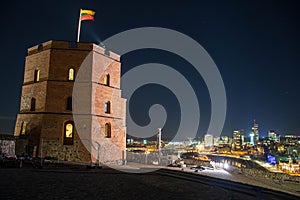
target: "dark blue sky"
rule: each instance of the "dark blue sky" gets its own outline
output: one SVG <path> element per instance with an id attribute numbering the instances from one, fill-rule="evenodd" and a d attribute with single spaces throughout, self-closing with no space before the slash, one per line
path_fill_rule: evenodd
<path id="1" fill-rule="evenodd" d="M 135 2 L 115 1 L 60 1 L 56 0 L 42 1 L 20 1 L 13 0 L 2 3 L 1 20 L 1 60 L 0 87 L 1 93 L 0 116 L 0 132 L 13 133 L 14 120 L 18 112 L 23 78 L 25 56 L 27 48 L 52 39 L 74 41 L 76 37 L 79 9 L 84 8 L 96 10 L 95 22 L 84 22 L 82 29 L 81 41 L 96 43 L 122 31 L 133 28 L 151 26 L 170 28 L 181 32 L 191 37 L 201 44 L 208 52 L 216 63 L 223 78 L 227 95 L 227 115 L 223 133 L 230 136 L 234 129 L 245 129 L 246 133 L 250 131 L 254 117 L 259 124 L 261 133 L 266 134 L 267 130 L 273 129 L 282 134 L 300 134 L 300 97 L 299 93 L 300 85 L 300 57 L 300 32 L 299 23 L 300 19 L 299 4 L 295 1 L 196 1 L 139 1 Z M 204 133 L 210 118 L 209 98 L 206 87 L 200 76 L 196 76 L 191 66 L 168 52 L 147 51 L 143 52 L 137 51 L 123 57 L 123 73 L 135 65 L 156 60 L 170 65 L 182 73 L 191 83 L 197 93 L 200 102 L 202 122 L 198 133 Z M 165 89 L 154 86 L 153 92 L 169 95 Z M 176 101 L 170 100 L 170 104 L 176 108 Z M 149 94 L 150 88 L 144 87 L 145 91 Z M 172 98 L 172 94 L 163 99 Z M 143 96 L 136 94 L 137 99 Z M 170 126 L 165 130 L 172 131 Z M 140 119 L 144 115 L 137 114 Z M 165 99 L 163 103 L 169 103 Z"/>

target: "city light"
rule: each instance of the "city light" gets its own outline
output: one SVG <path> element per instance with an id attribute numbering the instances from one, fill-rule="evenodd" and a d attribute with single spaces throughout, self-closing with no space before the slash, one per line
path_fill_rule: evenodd
<path id="1" fill-rule="evenodd" d="M 229 167 L 230 166 L 226 163 L 224 163 L 224 169 L 228 169 Z"/>

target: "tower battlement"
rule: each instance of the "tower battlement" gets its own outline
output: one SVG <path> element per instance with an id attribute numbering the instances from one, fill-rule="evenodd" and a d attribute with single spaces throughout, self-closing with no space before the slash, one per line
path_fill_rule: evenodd
<path id="1" fill-rule="evenodd" d="M 50 40 L 48 41 L 38 45 L 28 48 L 27 53 L 28 56 L 38 53 L 45 50 L 53 49 L 57 49 L 68 50 L 68 49 L 84 51 L 93 51 L 103 55 L 108 56 L 113 59 L 117 61 L 120 61 L 120 57 L 119 55 L 100 46 L 96 44 L 90 43 L 79 42 L 63 41 L 54 40 Z"/>

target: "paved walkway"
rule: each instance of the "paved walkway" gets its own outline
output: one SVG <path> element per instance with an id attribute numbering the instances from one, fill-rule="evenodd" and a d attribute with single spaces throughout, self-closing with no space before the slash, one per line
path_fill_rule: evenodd
<path id="1" fill-rule="evenodd" d="M 229 192 L 221 188 L 177 178 L 159 175 L 154 173 L 143 173 L 139 174 L 133 173 L 126 173 L 129 171 L 134 172 L 141 170 L 157 168 L 157 166 L 142 165 L 134 163 L 129 163 L 125 166 L 118 166 L 123 169 L 119 171 L 105 167 L 102 169 L 93 169 L 89 170 L 83 169 L 34 169 L 30 168 L 12 169 L 0 169 L 0 199 L 23 199 L 82 199 L 137 199 L 141 200 L 150 199 L 203 199 L 207 200 L 214 199 L 222 200 L 229 199 L 240 199 L 247 200 L 258 199 L 254 196 L 250 196 L 239 192 Z M 244 182 L 258 185 L 259 180 L 253 180 L 249 181 L 244 175 L 225 173 L 222 178 Z M 205 170 L 197 173 L 213 176 L 213 171 Z M 222 172 L 216 171 L 215 176 L 219 178 Z M 196 173 L 186 168 L 183 170 L 192 173 Z M 170 168 L 174 170 L 182 170 L 178 168 Z M 275 197 L 272 199 L 279 199 Z"/>
<path id="2" fill-rule="evenodd" d="M 154 171 L 160 168 L 165 168 L 165 169 L 185 171 L 186 172 L 195 174 L 199 174 L 212 177 L 217 178 L 228 180 L 245 184 L 248 184 L 265 188 L 269 189 L 283 192 L 299 196 L 300 198 L 300 183 L 286 182 L 278 183 L 280 182 L 275 182 L 275 180 L 264 178 L 248 176 L 245 175 L 236 170 L 232 170 L 231 172 L 221 169 L 215 170 L 205 170 L 196 172 L 187 167 L 186 168 L 172 167 L 161 166 L 161 167 L 153 165 L 148 165 L 136 163 L 128 162 L 126 166 L 121 166 L 120 169 L 126 169 L 123 171 L 131 171 L 139 173 L 144 172 L 150 171 Z"/>
<path id="3" fill-rule="evenodd" d="M 228 194 L 224 190 L 206 185 L 180 179 L 157 175 L 155 173 L 139 174 L 125 173 L 110 169 L 89 170 L 94 172 L 85 171 L 70 173 L 63 173 L 59 170 L 46 170 L 26 169 L 0 169 L 0 175 L 1 179 L 0 184 L 0 199 L 7 200 L 41 199 L 45 200 L 49 199 L 53 200 L 70 199 L 99 199 L 118 200 L 122 199 L 139 200 L 181 199 L 188 200 L 200 199 L 211 200 L 216 199 L 220 200 L 233 199 L 253 200 L 255 197 L 239 193 Z"/>

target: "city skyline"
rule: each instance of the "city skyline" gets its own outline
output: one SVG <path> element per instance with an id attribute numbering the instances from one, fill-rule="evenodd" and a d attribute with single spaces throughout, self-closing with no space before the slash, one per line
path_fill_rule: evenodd
<path id="1" fill-rule="evenodd" d="M 99 44 L 107 38 L 122 31 L 133 28 L 150 26 L 163 27 L 176 30 L 193 38 L 206 49 L 216 64 L 223 78 L 227 97 L 227 114 L 223 134 L 231 136 L 234 130 L 243 129 L 248 137 L 255 118 L 259 126 L 259 134 L 267 136 L 267 130 L 274 130 L 280 134 L 300 134 L 299 115 L 299 103 L 300 97 L 298 93 L 300 85 L 297 75 L 299 71 L 298 47 L 300 40 L 297 36 L 300 32 L 298 24 L 300 15 L 297 11 L 297 2 L 290 1 L 286 2 L 255 2 L 249 1 L 239 2 L 233 1 L 223 2 L 219 1 L 172 5 L 172 10 L 167 2 L 154 2 L 144 5 L 119 2 L 115 4 L 108 2 L 95 3 L 78 1 L 49 1 L 45 5 L 37 1 L 27 2 L 19 2 L 14 1 L 5 3 L 6 10 L 1 13 L 3 19 L 11 16 L 10 20 L 2 20 L 0 25 L 6 29 L 1 32 L 2 44 L 5 49 L 1 55 L 3 70 L 0 76 L 1 90 L 5 94 L 1 101 L 0 112 L 0 133 L 6 132 L 13 133 L 15 119 L 19 107 L 26 49 L 34 45 L 53 39 L 60 40 L 75 41 L 76 37 L 79 8 L 86 8 L 96 10 L 95 21 L 83 24 L 82 29 L 81 41 Z M 137 51 L 124 56 L 122 60 L 122 74 L 134 67 L 145 62 L 161 62 L 169 65 L 181 73 L 189 80 L 197 95 L 199 101 L 201 113 L 200 134 L 205 134 L 210 118 L 210 101 L 206 86 L 201 76 L 195 74 L 191 66 L 184 60 L 168 52 L 148 50 L 144 52 Z M 145 86 L 140 93 L 135 95 L 142 104 L 132 110 L 136 112 L 141 110 L 146 112 L 148 106 L 161 100 L 168 105 L 172 116 L 176 116 L 177 103 L 173 99 L 172 93 L 156 86 L 152 88 Z M 172 132 L 178 118 L 171 119 L 165 132 Z M 147 115 L 136 113 L 137 117 L 141 124 L 147 124 Z M 145 93 L 154 94 L 164 98 L 148 97 Z M 138 107 L 146 104 L 145 108 Z"/>

